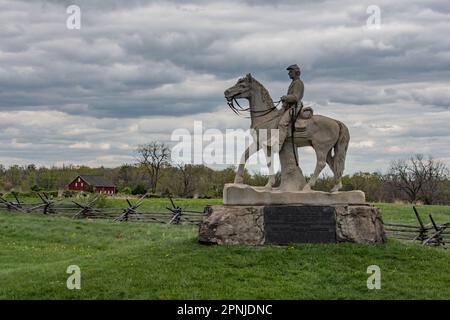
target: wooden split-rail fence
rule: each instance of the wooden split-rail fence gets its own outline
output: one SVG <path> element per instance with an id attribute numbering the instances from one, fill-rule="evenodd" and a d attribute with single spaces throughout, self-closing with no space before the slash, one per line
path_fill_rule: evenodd
<path id="1" fill-rule="evenodd" d="M 176 205 L 173 199 L 169 197 L 171 207 L 166 207 L 167 212 L 146 212 L 142 210 L 138 210 L 147 196 L 146 194 L 137 199 L 134 203 L 127 199 L 125 201 L 128 206 L 123 208 L 99 208 L 97 205 L 99 198 L 95 197 L 88 202 L 60 200 L 56 200 L 50 199 L 46 193 L 36 193 L 42 202 L 38 203 L 26 203 L 20 200 L 15 193 L 13 194 L 14 200 L 12 201 L 0 196 L 0 206 L 9 211 L 28 213 L 41 213 L 47 215 L 59 215 L 68 216 L 77 219 L 85 218 L 96 219 L 110 219 L 121 222 L 135 221 L 164 223 L 169 224 L 191 224 L 198 225 L 202 222 L 203 217 L 209 210 L 209 205 L 205 206 L 204 211 L 186 210 Z"/>
<path id="2" fill-rule="evenodd" d="M 427 245 L 441 247 L 446 249 L 450 248 L 450 223 L 438 224 L 430 213 L 428 216 L 430 223 L 424 224 L 423 220 L 416 207 L 413 205 L 413 211 L 417 221 L 417 225 L 390 223 L 385 223 L 385 228 L 388 238 L 394 238 L 404 240 L 418 241 L 423 245 Z"/>
<path id="3" fill-rule="evenodd" d="M 36 193 L 42 202 L 38 203 L 26 203 L 20 200 L 15 193 L 13 195 L 15 201 L 8 200 L 0 196 L 0 207 L 2 206 L 9 211 L 28 213 L 38 212 L 48 215 L 61 215 L 70 216 L 76 219 L 84 218 L 97 219 L 110 219 L 120 222 L 136 221 L 165 223 L 168 224 L 189 224 L 200 225 L 204 215 L 209 214 L 211 208 L 208 204 L 203 211 L 186 210 L 176 205 L 173 199 L 169 196 L 170 206 L 166 207 L 169 212 L 147 212 L 138 210 L 142 204 L 147 195 L 143 195 L 133 203 L 128 199 L 125 200 L 128 206 L 124 208 L 98 208 L 96 205 L 99 198 L 97 197 L 86 203 L 75 201 L 56 200 L 50 199 L 46 193 Z M 438 224 L 430 213 L 428 216 L 430 223 L 424 224 L 423 220 L 416 207 L 412 208 L 417 221 L 416 225 L 393 223 L 385 223 L 385 229 L 388 238 L 392 238 L 404 240 L 417 241 L 424 245 L 436 246 L 444 248 L 450 248 L 450 223 Z"/>

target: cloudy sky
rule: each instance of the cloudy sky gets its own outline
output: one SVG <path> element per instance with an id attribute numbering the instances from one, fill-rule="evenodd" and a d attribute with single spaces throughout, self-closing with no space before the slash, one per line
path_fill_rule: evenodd
<path id="1" fill-rule="evenodd" d="M 154 140 L 170 142 L 171 133 L 178 128 L 193 130 L 193 121 L 202 121 L 205 128 L 248 128 L 250 120 L 238 118 L 226 106 L 223 91 L 249 72 L 267 87 L 274 100 L 285 94 L 290 81 L 284 68 L 293 63 L 300 65 L 305 86 L 304 104 L 313 106 L 315 112 L 342 120 L 350 128 L 351 142 L 348 153 L 347 172 L 385 170 L 391 160 L 422 153 L 450 163 L 450 3 L 444 0 L 438 1 L 316 1 L 219 1 L 16 1 L 0 0 L 0 163 L 4 165 L 33 163 L 43 165 L 81 164 L 110 167 L 133 162 L 133 152 L 137 145 Z M 81 8 L 81 30 L 71 30 L 66 27 L 67 7 L 73 3 Z M 368 5 L 377 5 L 381 11 L 380 29 L 368 28 Z M 315 159 L 311 150 L 301 149 L 300 154 L 301 166 L 310 174 Z"/>

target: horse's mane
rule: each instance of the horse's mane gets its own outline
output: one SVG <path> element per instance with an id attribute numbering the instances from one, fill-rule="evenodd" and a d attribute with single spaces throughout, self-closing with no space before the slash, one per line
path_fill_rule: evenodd
<path id="1" fill-rule="evenodd" d="M 260 86 L 262 99 L 264 103 L 269 103 L 271 107 L 274 106 L 273 100 L 272 99 L 268 91 L 259 81 L 252 77 L 252 81 L 253 81 Z"/>

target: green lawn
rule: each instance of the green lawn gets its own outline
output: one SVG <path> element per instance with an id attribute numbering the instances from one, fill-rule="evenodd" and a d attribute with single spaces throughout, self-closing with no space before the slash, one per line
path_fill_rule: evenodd
<path id="1" fill-rule="evenodd" d="M 271 246 L 254 247 L 236 246 L 205 246 L 197 243 L 197 227 L 185 225 L 180 226 L 151 223 L 117 223 L 110 221 L 74 220 L 63 217 L 48 217 L 41 214 L 29 214 L 0 212 L 0 298 L 5 299 L 432 299 L 450 299 L 450 251 L 394 240 L 379 246 L 354 244 Z M 377 204 L 382 210 L 385 221 L 415 223 L 411 205 Z M 366 285 L 368 265 L 378 265 L 381 269 L 382 288 L 378 290 L 368 290 Z M 425 218 L 425 213 L 432 213 L 439 223 L 450 221 L 450 207 L 438 206 L 423 206 L 418 208 Z M 74 264 L 81 268 L 81 290 L 66 289 L 67 267 Z M 206 203 L 217 204 L 220 200 L 177 200 L 178 205 L 191 209 L 200 210 Z M 165 199 L 147 199 L 145 204 L 147 208 L 159 211 L 169 204 Z"/>
<path id="2" fill-rule="evenodd" d="M 400 223 L 414 224 L 419 225 L 413 211 L 413 205 L 398 204 L 386 203 L 372 203 L 376 206 L 381 209 L 382 214 L 385 222 Z M 424 224 L 430 223 L 429 214 L 431 214 L 436 223 L 441 224 L 448 222 L 450 222 L 450 206 L 430 205 L 417 205 L 416 208 L 418 211 Z"/>

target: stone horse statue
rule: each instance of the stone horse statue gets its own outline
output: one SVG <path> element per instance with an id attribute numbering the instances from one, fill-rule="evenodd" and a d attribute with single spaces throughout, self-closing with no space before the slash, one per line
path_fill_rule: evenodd
<path id="1" fill-rule="evenodd" d="M 315 151 L 317 160 L 314 172 L 308 183 L 302 187 L 304 191 L 310 190 L 315 184 L 322 170 L 328 164 L 334 175 L 334 185 L 330 192 L 335 192 L 342 188 L 342 184 L 341 180 L 344 169 L 347 150 L 350 138 L 348 129 L 342 122 L 320 115 L 312 115 L 312 108 L 305 108 L 305 112 L 310 112 L 310 118 L 307 122 L 305 130 L 300 132 L 296 131 L 293 137 L 289 135 L 280 151 L 280 161 L 283 150 L 291 144 L 293 138 L 295 153 L 298 147 L 312 146 Z M 278 110 L 265 87 L 249 74 L 246 76 L 238 80 L 235 85 L 227 89 L 224 93 L 230 107 L 237 113 L 249 111 L 251 120 L 251 127 L 257 136 L 261 129 L 269 130 L 272 129 L 277 129 L 280 118 L 284 110 Z M 235 178 L 235 183 L 243 183 L 243 176 L 245 165 L 250 156 L 262 148 L 264 144 L 256 142 L 256 147 L 251 145 L 247 148 L 242 156 Z M 249 103 L 249 109 L 244 109 L 238 104 L 236 99 L 247 99 Z M 272 171 L 267 186 L 270 188 L 275 184 L 275 176 Z M 267 165 L 271 168 L 271 160 L 270 147 L 266 153 L 267 161 Z M 233 102 L 237 103 L 238 107 L 234 106 Z M 282 169 L 283 171 L 283 161 L 281 161 Z M 289 156 L 293 156 L 292 152 Z M 297 165 L 294 166 L 298 169 Z"/>

